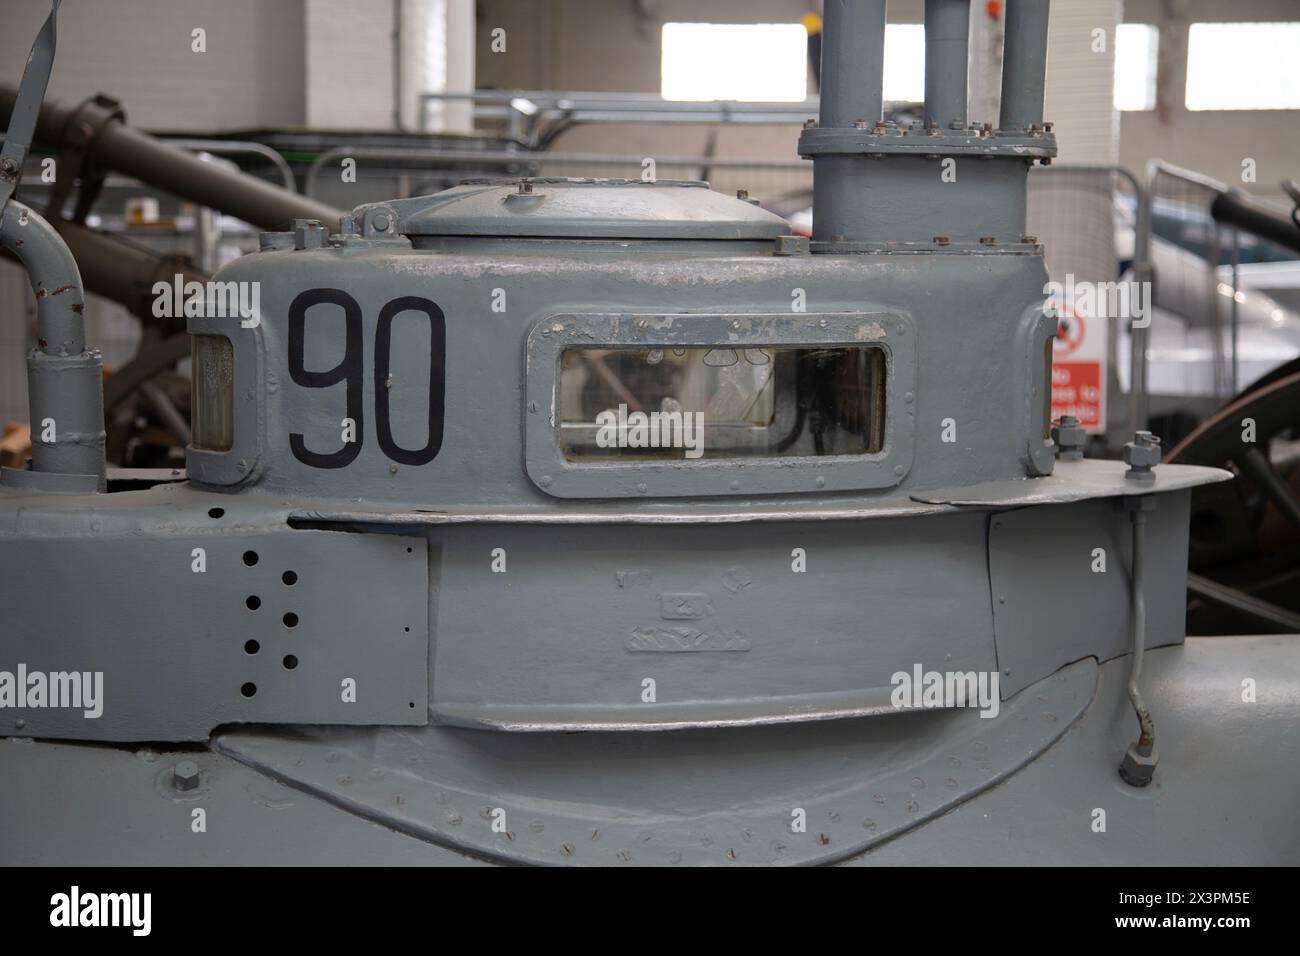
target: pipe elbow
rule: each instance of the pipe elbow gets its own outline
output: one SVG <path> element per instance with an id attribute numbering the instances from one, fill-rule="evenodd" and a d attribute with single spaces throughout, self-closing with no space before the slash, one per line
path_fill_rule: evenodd
<path id="1" fill-rule="evenodd" d="M 39 350 L 50 356 L 75 356 L 85 352 L 84 292 L 78 266 L 66 244 L 47 220 L 25 204 L 12 199 L 5 205 L 0 223 L 0 247 L 7 249 L 25 266 L 37 304 L 37 333 Z"/>

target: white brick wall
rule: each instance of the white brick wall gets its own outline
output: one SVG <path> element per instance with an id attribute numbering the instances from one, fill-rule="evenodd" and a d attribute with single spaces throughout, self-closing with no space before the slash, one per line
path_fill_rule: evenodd
<path id="1" fill-rule="evenodd" d="M 246 127 L 302 125 L 304 116 L 302 0 L 65 0 L 60 9 L 57 54 L 47 96 L 71 105 L 98 91 L 116 96 L 125 104 L 129 122 L 143 129 L 206 132 Z M 31 45 L 49 9 L 48 0 L 4 0 L 4 23 L 0 33 L 0 83 L 17 86 Z M 206 29 L 207 53 L 191 52 L 191 30 Z"/>

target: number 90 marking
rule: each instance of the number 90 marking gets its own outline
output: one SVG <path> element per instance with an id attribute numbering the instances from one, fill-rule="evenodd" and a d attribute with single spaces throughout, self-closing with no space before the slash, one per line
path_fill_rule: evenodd
<path id="1" fill-rule="evenodd" d="M 444 426 L 446 329 L 444 312 L 434 303 L 421 297 L 407 296 L 390 300 L 380 311 L 376 328 L 373 385 L 375 392 L 376 431 L 381 451 L 395 463 L 420 466 L 433 460 L 441 448 Z M 343 290 L 322 288 L 304 291 L 293 300 L 288 313 L 288 370 L 292 382 L 306 388 L 325 388 L 346 382 L 346 416 L 355 423 L 355 441 L 345 442 L 336 452 L 320 453 L 307 448 L 303 434 L 295 432 L 288 437 L 293 456 L 308 466 L 325 469 L 344 468 L 358 457 L 364 440 L 364 356 L 362 311 L 355 299 Z M 429 383 L 427 442 L 419 449 L 406 449 L 397 444 L 392 434 L 388 380 L 391 365 L 392 327 L 396 315 L 408 311 L 421 312 L 430 320 Z M 342 307 L 345 320 L 345 353 L 338 365 L 326 371 L 308 371 L 305 366 L 307 312 L 314 306 L 327 304 Z"/>

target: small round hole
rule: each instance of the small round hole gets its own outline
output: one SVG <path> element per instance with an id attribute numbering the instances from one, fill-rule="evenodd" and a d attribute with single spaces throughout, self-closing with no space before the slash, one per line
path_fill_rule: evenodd
<path id="1" fill-rule="evenodd" d="M 251 698 L 256 694 L 257 690 L 256 685 L 251 682 L 246 682 L 241 687 L 241 694 L 246 698 Z"/>
<path id="2" fill-rule="evenodd" d="M 404 629 L 404 631 L 409 633 L 410 632 L 410 628 L 409 626 L 405 626 Z"/>
<path id="3" fill-rule="evenodd" d="M 416 705 L 414 701 L 410 701 L 408 706 L 413 709 L 414 709 Z"/>
<path id="4" fill-rule="evenodd" d="M 261 604 L 260 597 L 256 595 L 249 595 L 246 599 L 246 607 L 250 610 L 257 610 Z"/>
<path id="5" fill-rule="evenodd" d="M 285 668 L 290 670 L 295 669 L 298 665 L 298 658 L 294 655 L 286 655 L 283 660 L 283 665 Z"/>
<path id="6" fill-rule="evenodd" d="M 293 612 L 288 612 L 283 617 L 283 622 L 286 627 L 291 628 L 296 627 L 299 620 L 297 615 Z"/>
<path id="7" fill-rule="evenodd" d="M 257 552 L 250 550 L 243 553 L 243 561 L 245 565 L 251 567 L 257 565 L 259 558 Z"/>
<path id="8" fill-rule="evenodd" d="M 287 586 L 292 586 L 297 583 L 298 578 L 297 573 L 291 570 L 286 570 L 282 575 L 282 581 Z"/>
<path id="9" fill-rule="evenodd" d="M 244 645 L 245 652 L 250 655 L 257 654 L 260 649 L 260 645 L 258 641 L 250 639 Z"/>
<path id="10" fill-rule="evenodd" d="M 209 509 L 208 514 L 211 519 L 218 519 L 224 516 L 225 512 L 223 508 L 216 507 Z"/>
<path id="11" fill-rule="evenodd" d="M 407 553 L 413 553 L 413 548 L 411 547 L 407 547 L 406 550 Z"/>

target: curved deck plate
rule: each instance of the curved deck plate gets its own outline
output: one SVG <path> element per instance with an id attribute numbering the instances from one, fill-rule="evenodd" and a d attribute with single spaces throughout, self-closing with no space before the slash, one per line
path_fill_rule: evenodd
<path id="1" fill-rule="evenodd" d="M 293 735 L 244 728 L 214 737 L 213 748 L 278 780 L 398 832 L 496 861 L 547 864 L 810 864 L 842 860 L 916 827 L 1009 776 L 1048 748 L 1082 713 L 1096 693 L 1098 667 L 1091 658 L 1070 665 L 1004 703 L 997 718 L 983 719 L 976 710 L 929 711 L 811 724 L 647 734 L 510 734 L 434 726 L 412 729 L 303 728 Z M 807 831 L 791 832 L 792 811 L 806 811 Z M 505 832 L 492 831 L 495 808 L 505 811 Z"/>
<path id="2" fill-rule="evenodd" d="M 989 508 L 1019 507 L 1040 504 L 1059 504 L 1095 498 L 1170 492 L 1231 479 L 1233 474 L 1222 469 L 1199 466 L 1160 464 L 1154 470 L 1154 478 L 1146 482 L 1126 478 L 1127 466 L 1121 462 L 1097 459 L 1084 459 L 1076 461 L 1058 461 L 1053 474 L 1037 478 L 990 482 L 955 489 L 913 492 L 910 499 L 920 503 Z"/>

